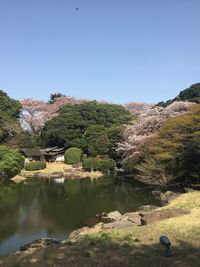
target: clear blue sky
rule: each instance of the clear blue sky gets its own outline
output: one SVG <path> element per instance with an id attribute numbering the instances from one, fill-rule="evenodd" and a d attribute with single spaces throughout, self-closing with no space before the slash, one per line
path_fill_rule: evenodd
<path id="1" fill-rule="evenodd" d="M 6 91 L 11 97 L 19 99 L 30 97 L 47 100 L 52 92 L 61 92 L 67 95 L 92 99 L 103 100 L 119 103 L 125 103 L 131 101 L 154 102 L 171 98 L 192 84 L 200 81 L 200 0 L 0 0 L 0 88 Z"/>

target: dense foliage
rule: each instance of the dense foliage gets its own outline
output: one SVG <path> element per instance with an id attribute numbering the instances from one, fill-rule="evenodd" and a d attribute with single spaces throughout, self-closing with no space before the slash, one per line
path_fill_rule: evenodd
<path id="1" fill-rule="evenodd" d="M 120 143 L 117 150 L 123 152 L 123 165 L 126 170 L 128 169 L 132 172 L 132 168 L 138 161 L 142 157 L 147 153 L 148 147 L 150 145 L 152 137 L 154 137 L 155 133 L 159 129 L 163 122 L 173 117 L 179 116 L 187 112 L 191 106 L 196 105 L 188 102 L 183 102 L 175 102 L 165 108 L 157 106 L 148 110 L 143 113 L 138 117 L 137 121 L 132 124 L 127 126 L 124 131 L 124 142 Z"/>
<path id="2" fill-rule="evenodd" d="M 39 100 L 35 100 L 31 98 L 23 99 L 21 102 L 22 107 L 21 116 L 21 125 L 24 130 L 28 130 L 33 133 L 38 135 L 41 131 L 46 121 L 50 120 L 58 115 L 58 111 L 62 106 L 67 105 L 72 105 L 79 104 L 87 101 L 82 99 L 77 99 L 73 97 L 71 97 L 65 96 L 59 93 L 54 93 L 56 94 L 51 94 L 49 102 L 47 103 L 43 101 Z"/>
<path id="3" fill-rule="evenodd" d="M 20 155 L 16 149 L 9 148 L 5 146 L 0 146 L 0 178 L 2 179 L 9 178 L 19 173 L 22 167 L 23 167 L 24 161 L 23 157 Z"/>
<path id="4" fill-rule="evenodd" d="M 20 113 L 21 105 L 19 101 L 12 99 L 4 92 L 1 89 L 0 91 L 0 111 L 5 113 L 10 117 L 14 118 L 18 118 Z"/>
<path id="5" fill-rule="evenodd" d="M 135 166 L 138 172 L 137 178 L 144 182 L 152 184 L 157 184 L 163 187 L 168 185 L 173 180 L 181 181 L 182 184 L 187 183 L 200 182 L 200 164 L 199 160 L 200 154 L 200 105 L 194 105 L 188 113 L 181 116 L 170 119 L 163 123 L 157 134 L 152 139 L 147 152 L 139 164 Z"/>
<path id="6" fill-rule="evenodd" d="M 46 162 L 44 161 L 34 161 L 36 162 L 25 163 L 25 167 L 24 165 L 25 170 L 30 171 L 41 170 L 46 168 Z"/>
<path id="7" fill-rule="evenodd" d="M 0 90 L 0 143 L 3 144 L 14 144 L 17 142 L 17 138 L 20 132 L 20 129 L 18 119 L 20 113 L 20 109 L 21 107 L 20 102 L 10 98 L 6 93 Z"/>
<path id="8" fill-rule="evenodd" d="M 68 149 L 67 149 L 65 153 L 65 163 L 70 164 L 76 164 L 81 162 L 81 160 L 83 152 L 80 148 L 72 147 Z"/>
<path id="9" fill-rule="evenodd" d="M 114 160 L 109 158 L 87 158 L 83 160 L 83 169 L 87 171 L 101 171 L 103 173 L 110 172 L 115 170 L 116 164 Z"/>
<path id="10" fill-rule="evenodd" d="M 186 101 L 200 103 L 200 83 L 195 83 L 197 84 L 194 84 L 188 88 L 180 92 L 178 96 L 173 99 L 169 100 L 165 102 L 162 102 L 158 103 L 158 106 L 162 106 L 165 107 L 176 101 Z"/>
<path id="11" fill-rule="evenodd" d="M 94 156 L 98 154 L 108 154 L 115 145 L 116 147 L 115 138 L 115 132 L 116 134 L 116 140 L 121 141 L 123 136 L 118 133 L 120 132 L 119 128 L 124 124 L 130 122 L 133 118 L 123 106 L 119 105 L 100 103 L 94 101 L 77 105 L 69 106 L 70 105 L 64 106 L 59 110 L 59 115 L 46 123 L 42 132 L 42 137 L 44 146 L 65 146 L 66 148 L 73 147 L 82 148 L 85 153 Z"/>
<path id="12" fill-rule="evenodd" d="M 88 127 L 84 135 L 83 136 L 85 142 L 85 146 L 87 154 L 92 156 L 103 155 L 108 153 L 109 152 L 109 148 L 110 142 L 107 134 L 106 129 L 104 126 L 95 124 Z"/>

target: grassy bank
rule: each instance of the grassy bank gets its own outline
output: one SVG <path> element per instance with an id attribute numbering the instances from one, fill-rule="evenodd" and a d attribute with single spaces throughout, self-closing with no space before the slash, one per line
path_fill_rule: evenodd
<path id="1" fill-rule="evenodd" d="M 74 177 L 78 177 L 83 178 L 88 177 L 93 178 L 97 178 L 102 176 L 102 173 L 98 171 L 91 172 L 87 172 L 82 169 L 82 167 L 77 168 L 73 168 L 73 165 L 71 165 L 63 163 L 47 163 L 47 165 L 45 169 L 34 171 L 30 171 L 22 170 L 21 172 L 21 176 L 26 177 L 33 176 L 36 174 L 40 173 L 41 175 L 41 177 L 50 177 L 55 173 L 63 173 L 63 176 L 65 176 L 65 172 L 68 171 L 69 176 L 71 175 L 72 179 L 74 175 Z"/>
<path id="2" fill-rule="evenodd" d="M 152 225 L 128 228 L 121 230 L 101 230 L 93 234 L 83 236 L 78 241 L 74 242 L 69 241 L 64 244 L 57 247 L 52 247 L 28 251 L 6 257 L 0 259 L 0 266 L 26 267 L 30 266 L 45 267 L 43 266 L 66 267 L 71 266 L 76 267 L 81 266 L 116 267 L 135 266 L 142 267 L 148 266 L 157 267 L 178 266 L 183 267 L 188 266 L 199 266 L 200 251 L 200 240 L 199 236 L 200 230 L 200 192 L 194 192 L 181 195 L 176 199 L 167 207 L 160 208 L 160 210 L 180 207 L 191 210 L 191 214 L 160 221 Z M 170 238 L 172 245 L 173 257 L 168 258 L 164 257 L 164 248 L 159 243 L 159 239 L 160 235 L 166 235 Z"/>

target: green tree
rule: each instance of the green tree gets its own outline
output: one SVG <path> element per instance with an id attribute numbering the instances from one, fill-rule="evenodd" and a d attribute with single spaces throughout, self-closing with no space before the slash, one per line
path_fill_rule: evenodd
<path id="1" fill-rule="evenodd" d="M 66 96 L 61 93 L 54 93 L 50 95 L 50 98 L 48 102 L 50 104 L 54 104 L 57 98 L 61 97 L 65 97 Z"/>
<path id="2" fill-rule="evenodd" d="M 105 127 L 101 125 L 93 125 L 88 127 L 84 135 L 84 139 L 87 147 L 86 150 L 87 150 L 87 154 L 91 156 L 103 155 L 108 153 L 109 152 L 109 148 L 110 142 L 107 135 Z"/>
<path id="3" fill-rule="evenodd" d="M 19 173 L 24 164 L 24 160 L 23 158 L 16 149 L 9 148 L 5 146 L 0 146 L 0 178 L 2 179 L 9 178 Z"/>
<path id="4" fill-rule="evenodd" d="M 62 107 L 59 111 L 59 115 L 46 123 L 41 134 L 44 146 L 64 146 L 67 148 L 71 147 L 75 147 L 82 148 L 85 153 L 89 149 L 86 139 L 88 140 L 92 138 L 86 138 L 88 134 L 86 134 L 87 129 L 91 126 L 96 125 L 100 125 L 104 130 L 104 135 L 101 129 L 100 132 L 106 137 L 108 129 L 114 126 L 121 126 L 131 121 L 133 118 L 123 106 L 119 105 L 100 103 L 93 101 L 71 106 L 67 105 Z M 107 136 L 105 142 L 109 145 L 108 137 Z M 114 143 L 114 138 L 112 138 L 112 139 Z"/>
<path id="5" fill-rule="evenodd" d="M 5 112 L 9 117 L 15 118 L 19 118 L 21 107 L 21 106 L 20 102 L 9 97 L 6 93 L 1 90 L 0 91 L 0 110 L 1 112 Z"/>
<path id="6" fill-rule="evenodd" d="M 0 91 L 0 144 L 6 144 L 15 145 L 20 132 L 20 127 L 18 118 L 19 118 L 21 106 L 20 102 L 10 98 L 6 93 L 1 90 Z"/>
<path id="7" fill-rule="evenodd" d="M 194 84 L 188 88 L 180 92 L 179 95 L 174 98 L 169 100 L 165 102 L 160 102 L 156 105 L 165 107 L 176 101 L 180 100 L 182 101 L 186 101 L 200 103 L 200 83 L 195 83 L 197 84 Z"/>
<path id="8" fill-rule="evenodd" d="M 195 105 L 187 114 L 174 118 L 170 119 L 163 123 L 163 124 L 157 133 L 151 141 L 151 143 L 148 148 L 148 151 L 145 156 L 138 165 L 135 166 L 138 172 L 137 178 L 146 182 L 152 183 L 153 179 L 159 183 L 165 176 L 165 183 L 166 185 L 172 182 L 191 183 L 200 181 L 200 164 L 199 160 L 200 152 L 200 105 Z M 152 171 L 153 167 L 157 174 L 160 169 L 163 171 L 162 176 L 157 175 Z M 145 170 L 146 170 L 146 178 L 144 179 Z"/>

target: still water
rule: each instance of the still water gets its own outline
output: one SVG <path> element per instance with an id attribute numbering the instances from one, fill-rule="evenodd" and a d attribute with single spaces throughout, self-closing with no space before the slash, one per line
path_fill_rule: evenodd
<path id="1" fill-rule="evenodd" d="M 65 240 L 72 231 L 87 224 L 98 213 L 105 211 L 110 211 L 117 210 L 122 213 L 130 211 L 135 211 L 139 206 L 147 204 L 158 204 L 150 192 L 142 187 L 118 180 L 113 177 L 104 177 L 96 180 L 87 179 L 67 180 L 62 184 L 58 184 L 53 181 L 41 179 L 33 179 L 17 184 L 12 183 L 6 184 L 0 186 L 0 255 L 5 255 L 20 248 L 24 244 L 28 243 L 36 239 L 44 237 L 53 237 L 60 240 Z"/>

